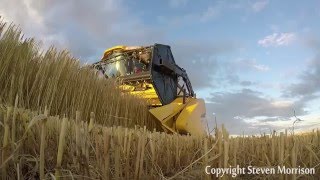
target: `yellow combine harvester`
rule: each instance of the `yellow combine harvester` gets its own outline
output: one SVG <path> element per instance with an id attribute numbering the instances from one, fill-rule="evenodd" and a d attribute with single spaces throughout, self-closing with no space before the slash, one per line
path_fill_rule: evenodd
<path id="1" fill-rule="evenodd" d="M 204 135 L 206 132 L 202 120 L 205 115 L 205 105 L 203 99 L 197 99 L 185 70 L 176 64 L 169 45 L 155 44 L 155 45 L 142 47 L 142 46 L 129 47 L 125 46 L 116 46 L 106 50 L 102 58 L 99 62 L 93 64 L 93 67 L 98 70 L 101 75 L 107 78 L 117 78 L 121 89 L 125 92 L 147 99 L 150 106 L 149 112 L 158 120 L 164 131 L 170 133 L 174 133 L 198 135 Z"/>

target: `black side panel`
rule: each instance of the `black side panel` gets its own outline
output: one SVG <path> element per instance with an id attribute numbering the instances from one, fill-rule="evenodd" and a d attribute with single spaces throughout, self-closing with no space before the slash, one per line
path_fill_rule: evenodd
<path id="1" fill-rule="evenodd" d="M 171 52 L 170 46 L 163 45 L 159 44 L 155 44 L 153 48 L 152 63 L 151 73 L 152 77 L 153 84 L 161 102 L 164 105 L 171 103 L 176 97 L 177 95 L 177 77 L 175 73 L 174 74 L 175 62 L 173 56 Z"/>

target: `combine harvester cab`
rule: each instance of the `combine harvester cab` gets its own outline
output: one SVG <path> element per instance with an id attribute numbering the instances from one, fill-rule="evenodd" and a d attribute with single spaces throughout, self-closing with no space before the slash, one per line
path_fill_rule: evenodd
<path id="1" fill-rule="evenodd" d="M 199 135 L 206 135 L 203 120 L 206 111 L 203 99 L 197 99 L 185 70 L 177 65 L 172 54 L 170 46 L 160 44 L 156 44 L 152 46 L 139 47 L 116 46 L 105 51 L 101 61 L 93 64 L 93 67 L 98 70 L 100 74 L 108 78 L 116 78 L 122 91 L 144 98 L 148 101 L 150 108 L 149 112 L 156 118 L 165 132 L 172 133 Z"/>

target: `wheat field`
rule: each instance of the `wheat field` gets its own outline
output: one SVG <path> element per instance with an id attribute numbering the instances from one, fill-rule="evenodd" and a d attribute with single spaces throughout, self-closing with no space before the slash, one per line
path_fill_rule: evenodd
<path id="1" fill-rule="evenodd" d="M 241 179 L 315 179 L 320 176 L 320 131 L 316 130 L 307 133 L 294 135 L 286 132 L 277 132 L 267 135 L 230 137 L 225 127 L 215 127 L 214 134 L 202 137 L 194 136 L 184 136 L 159 132 L 159 127 L 148 113 L 146 101 L 121 93 L 113 82 L 98 78 L 90 68 L 82 65 L 66 51 L 59 51 L 52 47 L 46 51 L 42 51 L 35 39 L 24 39 L 20 28 L 0 22 L 0 141 L 1 158 L 0 165 L 2 179 L 177 179 L 213 179 L 216 175 L 206 175 L 206 169 L 209 165 L 211 168 L 246 167 L 250 166 L 261 167 L 275 167 L 279 166 L 307 168 L 314 168 L 316 174 L 270 174 L 258 175 L 240 174 L 233 178 Z M 221 179 L 231 179 L 233 175 L 224 175 Z"/>
<path id="2" fill-rule="evenodd" d="M 12 25 L 6 26 L 3 22 L 0 27 L 1 38 L 0 43 L 0 90 L 0 102 L 4 104 L 12 105 L 17 95 L 19 100 L 19 106 L 35 110 L 43 110 L 45 106 L 55 115 L 64 115 L 71 117 L 77 110 L 83 112 L 83 115 L 87 120 L 91 112 L 94 112 L 97 120 L 105 120 L 101 124 L 106 126 L 117 125 L 128 127 L 134 127 L 134 125 L 146 126 L 147 128 L 152 130 L 157 127 L 147 111 L 147 105 L 144 101 L 122 93 L 117 89 L 113 81 L 98 78 L 95 73 L 91 68 L 85 66 L 81 66 L 79 60 L 75 59 L 66 51 L 58 51 L 53 47 L 44 52 L 40 50 L 38 43 L 33 39 L 24 39 L 20 29 Z M 5 32 L 2 31 L 6 28 Z"/>

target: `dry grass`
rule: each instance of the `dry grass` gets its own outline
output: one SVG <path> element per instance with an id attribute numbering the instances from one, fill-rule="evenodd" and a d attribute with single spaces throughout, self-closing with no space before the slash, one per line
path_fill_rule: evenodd
<path id="1" fill-rule="evenodd" d="M 72 118 L 76 111 L 81 111 L 83 119 L 89 119 L 91 111 L 95 114 L 97 120 L 100 124 L 108 126 L 117 125 L 128 127 L 134 127 L 134 125 L 144 126 L 152 130 L 158 126 L 152 121 L 147 110 L 147 105 L 144 101 L 128 95 L 122 94 L 116 87 L 113 81 L 98 78 L 93 70 L 88 67 L 81 66 L 78 60 L 71 57 L 67 51 L 63 51 L 59 52 L 53 48 L 41 53 L 34 39 L 23 39 L 20 30 L 14 26 L 8 26 L 4 32 L 4 24 L 0 23 L 0 30 L 1 35 L 0 40 L 0 103 L 13 105 L 16 97 L 18 96 L 18 106 L 28 108 L 34 110 L 43 110 L 46 106 L 52 115 L 65 115 Z"/>
<path id="2" fill-rule="evenodd" d="M 5 137 L 4 134 L 11 134 L 12 129 L 0 128 L 0 140 L 7 143 L 2 146 L 2 155 L 1 168 L 9 179 L 27 179 L 40 178 L 40 169 L 44 169 L 43 176 L 49 179 L 53 177 L 65 179 L 84 177 L 88 179 L 180 179 L 211 178 L 205 174 L 205 166 L 218 167 L 227 167 L 234 166 L 246 167 L 250 165 L 258 167 L 275 167 L 282 164 L 288 167 L 315 167 L 317 174 L 312 176 L 304 175 L 262 175 L 258 176 L 248 175 L 238 175 L 239 179 L 251 178 L 256 179 L 263 178 L 275 179 L 280 177 L 287 178 L 311 178 L 319 175 L 320 151 L 320 131 L 311 132 L 307 134 L 294 136 L 283 133 L 278 134 L 258 136 L 230 138 L 227 131 L 223 127 L 216 130 L 216 136 L 200 137 L 173 135 L 157 132 L 151 132 L 141 128 L 132 129 L 121 127 L 105 127 L 94 123 L 89 131 L 89 124 L 82 121 L 54 116 L 47 117 L 46 115 L 22 109 L 0 107 L 0 117 L 6 117 L 5 121 L 1 118 L 4 126 L 11 124 L 15 111 L 17 140 L 13 142 L 10 135 Z M 47 133 L 43 136 L 43 129 Z"/>

